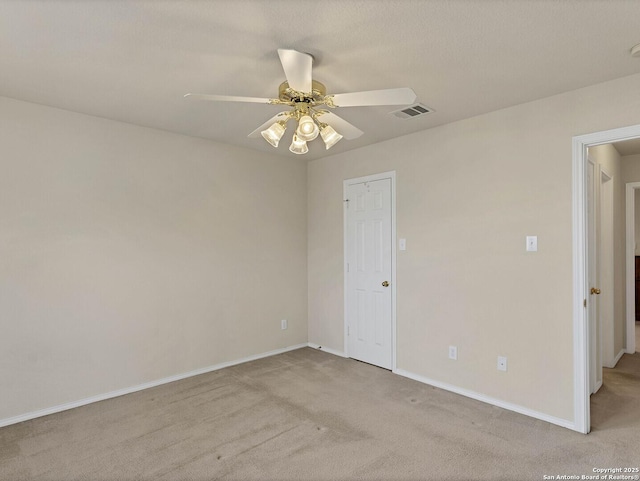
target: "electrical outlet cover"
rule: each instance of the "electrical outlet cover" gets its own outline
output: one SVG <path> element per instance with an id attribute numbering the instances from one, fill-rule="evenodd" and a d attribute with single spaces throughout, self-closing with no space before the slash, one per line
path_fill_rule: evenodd
<path id="1" fill-rule="evenodd" d="M 457 360 L 457 347 L 455 346 L 449 346 L 449 359 L 456 360 Z"/>
<path id="2" fill-rule="evenodd" d="M 507 371 L 507 358 L 502 356 L 498 356 L 497 365 L 497 369 L 501 371 Z"/>

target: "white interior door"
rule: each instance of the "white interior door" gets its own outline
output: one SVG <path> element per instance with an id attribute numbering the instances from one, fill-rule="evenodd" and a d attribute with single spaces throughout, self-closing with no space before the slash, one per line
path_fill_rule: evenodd
<path id="1" fill-rule="evenodd" d="M 614 295 L 615 291 L 614 272 L 614 229 L 613 218 L 614 214 L 613 193 L 613 178 L 600 168 L 600 187 L 599 196 L 600 212 L 598 225 L 599 229 L 598 250 L 598 276 L 599 280 L 597 286 L 601 291 L 599 298 L 599 304 L 600 342 L 602 366 L 610 368 L 615 367 L 614 336 Z"/>
<path id="2" fill-rule="evenodd" d="M 587 164 L 587 264 L 587 273 L 589 296 L 587 300 L 588 328 L 587 330 L 589 351 L 589 392 L 593 394 L 602 386 L 602 365 L 600 343 L 599 305 L 597 291 L 598 287 L 598 239 L 596 202 L 598 194 L 598 188 L 595 164 L 590 159 Z"/>
<path id="3" fill-rule="evenodd" d="M 345 248 L 346 254 L 345 279 L 346 283 L 345 296 L 345 307 L 347 344 L 347 353 L 349 357 L 388 369 L 392 369 L 393 359 L 392 307 L 392 186 L 391 179 L 386 179 L 347 184 Z"/>

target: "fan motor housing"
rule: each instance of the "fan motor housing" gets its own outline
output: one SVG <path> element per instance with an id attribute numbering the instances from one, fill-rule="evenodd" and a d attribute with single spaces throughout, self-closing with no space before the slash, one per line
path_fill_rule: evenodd
<path id="1" fill-rule="evenodd" d="M 324 98 L 326 95 L 326 88 L 324 84 L 315 80 L 312 80 L 312 92 L 299 92 L 290 88 L 287 80 L 280 84 L 279 89 L 279 99 L 285 102 L 293 102 L 322 103 Z"/>

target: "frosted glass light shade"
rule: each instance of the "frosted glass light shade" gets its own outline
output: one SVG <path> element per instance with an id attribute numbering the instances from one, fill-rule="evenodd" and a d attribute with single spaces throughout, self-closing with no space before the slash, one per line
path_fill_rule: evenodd
<path id="1" fill-rule="evenodd" d="M 261 134 L 265 140 L 270 143 L 273 147 L 277 148 L 280 140 L 284 134 L 286 129 L 286 124 L 280 122 L 276 122 L 267 129 L 261 132 Z"/>
<path id="2" fill-rule="evenodd" d="M 317 125 L 310 116 L 304 115 L 300 118 L 298 127 L 296 131 L 297 136 L 301 139 L 305 141 L 309 141 L 313 140 L 318 136 L 319 130 Z"/>
<path id="3" fill-rule="evenodd" d="M 299 138 L 297 134 L 294 134 L 292 142 L 289 149 L 292 153 L 297 154 L 304 154 L 308 152 L 308 147 L 306 141 Z"/>
<path id="4" fill-rule="evenodd" d="M 330 125 L 325 125 L 320 132 L 320 134 L 326 146 L 327 151 L 329 149 L 344 137 L 334 130 Z"/>

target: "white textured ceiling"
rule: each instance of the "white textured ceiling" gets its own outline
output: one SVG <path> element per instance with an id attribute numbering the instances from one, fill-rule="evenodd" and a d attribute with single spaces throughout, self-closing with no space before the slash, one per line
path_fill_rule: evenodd
<path id="1" fill-rule="evenodd" d="M 628 50 L 640 40 L 640 1 L 636 0 L 449 0 L 331 0 L 129 1 L 0 0 L 0 95 L 135 124 L 202 137 L 257 150 L 290 156 L 285 139 L 277 151 L 261 139 L 247 139 L 247 134 L 283 108 L 269 105 L 199 102 L 182 99 L 187 92 L 263 97 L 275 97 L 284 78 L 276 48 L 292 48 L 315 55 L 314 78 L 324 83 L 331 93 L 403 87 L 413 87 L 420 101 L 437 112 L 412 120 L 400 120 L 388 114 L 397 107 L 341 108 L 335 112 L 365 132 L 358 140 L 343 140 L 327 153 L 320 139 L 310 143 L 309 159 L 335 153 L 498 109 L 640 72 L 640 58 L 631 58 Z"/>

